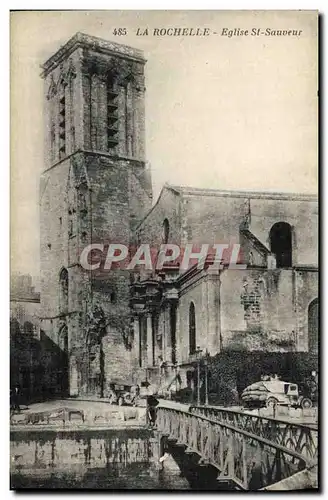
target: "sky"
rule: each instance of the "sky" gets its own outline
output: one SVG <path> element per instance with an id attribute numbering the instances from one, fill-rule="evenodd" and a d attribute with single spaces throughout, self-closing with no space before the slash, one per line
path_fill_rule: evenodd
<path id="1" fill-rule="evenodd" d="M 43 134 L 43 84 L 40 65 L 78 31 L 142 49 L 146 58 L 146 155 L 151 167 L 155 202 L 164 183 L 210 188 L 316 193 L 318 180 L 317 149 L 317 90 L 318 86 L 317 51 L 317 20 L 315 12 L 306 11 L 107 11 L 23 11 L 11 13 L 11 271 L 39 275 L 39 177 L 44 167 Z M 222 36 L 223 28 L 234 30 L 268 29 L 302 30 L 301 36 Z M 211 34 L 206 37 L 187 37 L 153 36 L 153 29 L 170 27 L 208 28 Z M 114 29 L 126 27 L 127 36 L 114 36 Z M 142 32 L 148 27 L 148 36 L 137 36 L 137 27 Z"/>

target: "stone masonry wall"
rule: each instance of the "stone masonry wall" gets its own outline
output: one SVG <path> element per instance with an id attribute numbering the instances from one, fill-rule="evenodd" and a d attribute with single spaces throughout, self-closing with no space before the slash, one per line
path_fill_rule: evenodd
<path id="1" fill-rule="evenodd" d="M 178 362 L 186 363 L 189 359 L 189 309 L 191 301 L 195 304 L 196 320 L 196 345 L 203 349 L 207 348 L 212 355 L 226 350 L 243 352 L 247 351 L 278 352 L 299 352 L 308 350 L 307 330 L 308 326 L 308 305 L 318 296 L 318 277 L 315 271 L 300 271 L 283 269 L 269 270 L 252 269 L 242 270 L 227 270 L 220 274 L 220 281 L 212 278 L 209 282 L 204 276 L 180 294 L 178 310 L 177 340 Z"/>
<path id="2" fill-rule="evenodd" d="M 67 183 L 70 160 L 65 160 L 60 163 L 54 168 L 42 175 L 40 190 L 40 238 L 41 246 L 40 250 L 41 270 L 40 290 L 41 294 L 41 317 L 52 317 L 59 314 L 59 305 L 58 301 L 59 293 L 59 275 L 62 268 L 68 266 L 68 222 L 67 199 Z"/>
<path id="3" fill-rule="evenodd" d="M 298 350 L 307 352 L 309 347 L 308 328 L 308 310 L 309 306 L 314 299 L 318 298 L 319 292 L 319 280 L 318 271 L 315 270 L 311 271 L 296 270 L 295 275 L 295 308 L 297 316 L 297 324 L 296 326 L 297 332 Z"/>
<path id="4" fill-rule="evenodd" d="M 178 194 L 164 186 L 164 187 L 156 203 L 136 230 L 136 239 L 141 243 L 147 243 L 156 248 L 160 246 L 163 242 L 163 225 L 164 219 L 167 219 L 169 223 L 169 234 L 168 243 L 180 244 L 181 240 L 181 228 L 180 205 L 180 198 Z"/>
<path id="5" fill-rule="evenodd" d="M 310 301 L 317 296 L 317 273 L 310 271 L 302 271 L 306 284 L 301 290 L 298 281 L 298 271 L 285 269 L 265 270 L 250 269 L 243 271 L 228 270 L 222 274 L 221 295 L 221 321 L 223 348 L 233 349 L 262 350 L 272 352 L 306 350 L 307 314 L 307 308 Z M 299 304 L 296 308 L 296 293 L 301 296 L 298 300 Z"/>
<path id="6" fill-rule="evenodd" d="M 188 194 L 183 195 L 182 211 L 181 215 L 182 225 L 182 235 L 183 243 L 189 242 L 195 244 L 228 244 L 239 243 L 239 225 L 243 219 L 245 200 L 242 198 L 238 198 L 222 196 L 211 196 L 205 194 L 201 196 L 197 196 Z"/>
<path id="7" fill-rule="evenodd" d="M 198 346 L 202 349 L 207 346 L 207 333 L 205 329 L 207 321 L 207 299 L 205 291 L 206 284 L 205 284 L 204 280 L 196 285 L 188 289 L 187 293 L 181 296 L 179 302 L 179 324 L 177 330 L 178 358 L 179 362 L 186 362 L 190 359 L 189 348 L 189 310 L 191 302 L 193 302 L 195 307 L 196 329 L 196 346 Z"/>
<path id="8" fill-rule="evenodd" d="M 293 266 L 318 265 L 318 203 L 315 197 L 313 201 L 299 200 L 287 200 L 251 199 L 250 204 L 251 218 L 250 229 L 260 240 L 264 244 L 270 249 L 270 245 L 269 236 L 271 227 L 278 222 L 286 222 L 290 224 L 292 228 L 292 256 Z"/>
<path id="9" fill-rule="evenodd" d="M 250 231 L 270 250 L 269 232 L 271 228 L 275 223 L 283 221 L 288 222 L 292 227 L 292 243 L 293 265 L 317 265 L 317 239 L 318 220 L 317 213 L 318 209 L 315 197 L 309 200 L 296 198 L 288 200 L 278 198 L 274 199 L 254 195 L 249 198 L 247 196 L 217 193 L 207 193 L 204 189 L 200 194 L 196 191 L 168 187 L 164 187 L 159 199 L 147 216 L 137 229 L 137 237 L 154 245 L 161 243 L 162 228 L 165 217 L 169 220 L 170 228 L 169 243 L 179 243 L 183 246 L 187 243 L 192 243 L 197 246 L 204 244 L 245 244 L 245 238 L 240 235 L 240 224 L 245 221 L 246 215 L 250 209 Z M 256 260 L 254 264 L 267 266 L 264 256 Z M 247 243 L 245 252 L 252 250 L 255 257 L 256 253 Z M 180 201 L 175 200 L 178 196 Z"/>

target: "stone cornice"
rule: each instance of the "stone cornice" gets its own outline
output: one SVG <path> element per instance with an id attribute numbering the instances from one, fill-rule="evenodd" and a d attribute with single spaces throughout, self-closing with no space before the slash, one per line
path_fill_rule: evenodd
<path id="1" fill-rule="evenodd" d="M 82 148 L 78 148 L 70 154 L 52 164 L 41 173 L 44 174 L 51 170 L 60 164 L 75 156 L 75 155 L 82 154 L 86 158 L 89 156 L 95 156 L 99 158 L 103 158 L 111 160 L 112 164 L 107 165 L 114 167 L 118 165 L 117 161 L 121 165 L 122 162 L 125 162 L 126 166 L 132 167 L 136 166 L 137 167 L 144 167 L 146 163 L 142 160 L 130 157 L 117 155 L 117 154 L 113 155 L 113 153 L 104 151 L 97 151 L 99 150 L 94 151 Z"/>
<path id="2" fill-rule="evenodd" d="M 17 295 L 12 295 L 10 298 L 10 302 L 16 302 L 35 303 L 40 303 L 40 294 L 38 293 L 34 293 L 36 294 L 23 296 Z"/>
<path id="3" fill-rule="evenodd" d="M 208 188 L 197 188 L 185 186 L 179 186 L 166 184 L 165 186 L 177 194 L 188 196 L 213 196 L 218 197 L 243 198 L 253 200 L 261 199 L 284 200 L 289 201 L 293 200 L 300 201 L 318 202 L 318 196 L 315 194 L 310 194 L 293 192 L 277 192 L 255 191 L 243 191 L 223 190 Z"/>
<path id="4" fill-rule="evenodd" d="M 121 44 L 105 40 L 101 38 L 85 34 L 78 32 L 52 56 L 42 65 L 42 77 L 46 77 L 48 73 L 52 70 L 79 47 L 86 48 L 97 52 L 132 60 L 145 64 L 146 61 L 141 50 Z"/>

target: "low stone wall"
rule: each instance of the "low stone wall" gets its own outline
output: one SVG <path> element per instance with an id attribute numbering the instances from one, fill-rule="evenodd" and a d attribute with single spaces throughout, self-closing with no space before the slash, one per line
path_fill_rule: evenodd
<path id="1" fill-rule="evenodd" d="M 157 434 L 146 429 L 124 429 L 88 430 L 63 430 L 11 430 L 11 472 L 27 470 L 54 468 L 70 467 L 76 464 L 84 465 L 88 467 L 104 467 L 108 464 L 116 463 L 125 464 L 153 461 L 157 463 L 159 458 L 159 443 Z"/>
<path id="2" fill-rule="evenodd" d="M 84 409 L 63 407 L 50 412 L 34 412 L 14 414 L 11 418 L 11 426 L 20 428 L 32 427 L 53 428 L 71 428 L 75 427 L 92 428 L 100 426 L 113 427 L 129 426 L 129 425 L 142 427 L 146 425 L 146 408 L 132 407 L 111 407 L 104 404 L 104 408 L 90 409 L 86 410 Z"/>
<path id="3" fill-rule="evenodd" d="M 10 469 L 12 489 L 45 488 L 72 488 L 76 489 L 83 488 L 103 489 L 120 488 L 152 488 L 161 487 L 158 476 L 160 471 L 159 453 L 160 449 L 158 433 L 145 428 L 125 428 L 120 428 L 87 430 L 83 429 L 69 429 L 64 430 L 52 429 L 11 429 Z"/>

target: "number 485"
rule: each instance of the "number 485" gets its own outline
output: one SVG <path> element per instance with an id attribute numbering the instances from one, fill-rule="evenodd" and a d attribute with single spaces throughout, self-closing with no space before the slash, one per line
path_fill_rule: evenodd
<path id="1" fill-rule="evenodd" d="M 127 32 L 126 28 L 116 28 L 113 30 L 113 34 L 116 36 L 120 36 L 128 34 L 127 33 Z"/>

